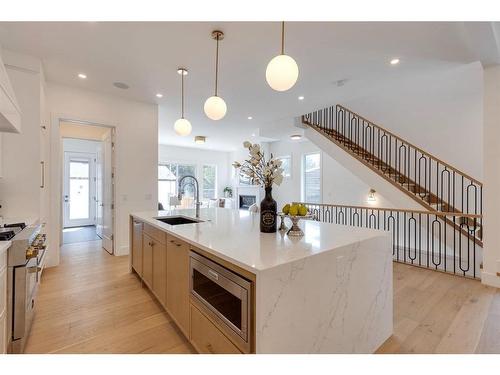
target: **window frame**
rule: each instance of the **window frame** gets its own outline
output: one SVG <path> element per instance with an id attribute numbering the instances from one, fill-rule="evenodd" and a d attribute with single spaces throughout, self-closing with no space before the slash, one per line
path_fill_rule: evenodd
<path id="1" fill-rule="evenodd" d="M 217 164 L 209 163 L 205 163 L 201 164 L 201 175 L 199 179 L 199 182 L 201 179 L 201 185 L 200 200 L 204 201 L 202 200 L 218 199 L 218 171 Z M 204 168 L 206 167 L 213 167 L 215 170 L 214 191 L 214 197 L 212 198 L 204 198 L 203 194 L 206 189 L 205 190 L 204 177 Z"/>
<path id="2" fill-rule="evenodd" d="M 302 154 L 301 159 L 301 198 L 302 202 L 309 203 L 323 203 L 323 190 L 322 186 L 323 182 L 323 159 L 321 150 L 314 152 L 310 152 Z M 305 168 L 306 160 L 307 156 L 311 155 L 315 155 L 319 155 L 319 171 L 320 175 L 319 192 L 319 202 L 306 202 L 305 196 L 306 197 L 305 187 L 306 183 Z"/>
<path id="3" fill-rule="evenodd" d="M 290 168 L 289 169 L 289 176 L 285 176 L 284 174 L 284 179 L 293 179 L 293 158 L 291 154 L 287 155 L 277 156 L 276 158 L 277 160 L 288 159 Z"/>
<path id="4" fill-rule="evenodd" d="M 198 172 L 199 174 L 199 167 L 198 163 L 191 162 L 187 161 L 160 161 L 157 163 L 158 167 L 163 166 L 165 166 L 171 170 L 171 166 L 174 165 L 176 166 L 176 170 L 175 177 L 176 175 L 175 188 L 175 195 L 179 194 L 178 193 L 178 185 L 177 176 L 179 168 L 179 164 L 180 165 L 191 167 L 195 167 L 194 168 L 195 173 L 194 174 L 197 179 L 199 179 Z M 158 175 L 157 177 L 157 181 L 158 185 L 161 181 L 169 181 L 171 180 L 165 179 L 161 179 Z M 162 202 L 159 195 L 159 184 L 158 186 L 158 202 L 160 203 Z M 166 202 L 167 206 L 170 202 Z"/>

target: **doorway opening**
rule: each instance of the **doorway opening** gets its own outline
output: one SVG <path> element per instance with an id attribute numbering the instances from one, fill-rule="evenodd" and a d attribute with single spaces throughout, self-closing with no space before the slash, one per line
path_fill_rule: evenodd
<path id="1" fill-rule="evenodd" d="M 63 156 L 62 187 L 62 244 L 92 241 L 101 241 L 102 247 L 112 255 L 114 251 L 114 134 L 114 128 L 110 127 L 66 121 L 60 121 L 60 129 L 62 140 Z"/>

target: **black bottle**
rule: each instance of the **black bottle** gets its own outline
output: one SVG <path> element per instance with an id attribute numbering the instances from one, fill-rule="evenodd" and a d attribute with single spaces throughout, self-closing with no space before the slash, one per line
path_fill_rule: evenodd
<path id="1" fill-rule="evenodd" d="M 265 198 L 261 201 L 260 210 L 260 231 L 264 233 L 273 233 L 277 231 L 277 205 L 276 201 L 272 197 L 272 188 L 265 188 Z"/>

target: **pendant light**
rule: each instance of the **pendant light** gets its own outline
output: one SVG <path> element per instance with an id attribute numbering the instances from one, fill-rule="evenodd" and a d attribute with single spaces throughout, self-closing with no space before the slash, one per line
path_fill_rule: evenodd
<path id="1" fill-rule="evenodd" d="M 224 39 L 224 32 L 216 30 L 212 32 L 212 38 L 216 40 L 216 53 L 215 76 L 215 94 L 207 99 L 204 105 L 204 111 L 207 116 L 208 117 L 213 120 L 220 120 L 225 116 L 227 109 L 226 103 L 222 98 L 218 96 L 218 61 L 219 41 Z"/>
<path id="2" fill-rule="evenodd" d="M 299 72 L 297 64 L 293 58 L 284 54 L 284 22 L 282 22 L 281 49 L 281 54 L 273 58 L 268 64 L 266 70 L 266 80 L 270 87 L 277 91 L 286 91 L 293 87 L 297 80 Z"/>
<path id="3" fill-rule="evenodd" d="M 190 134 L 192 130 L 192 126 L 188 120 L 184 118 L 184 76 L 188 74 L 187 69 L 183 68 L 178 68 L 177 73 L 181 75 L 181 118 L 176 121 L 174 125 L 174 129 L 177 134 L 181 136 L 186 136 Z"/>

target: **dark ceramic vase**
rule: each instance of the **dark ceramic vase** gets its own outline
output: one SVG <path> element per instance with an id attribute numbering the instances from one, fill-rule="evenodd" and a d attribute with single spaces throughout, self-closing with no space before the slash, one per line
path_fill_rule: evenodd
<path id="1" fill-rule="evenodd" d="M 265 188 L 265 198 L 261 201 L 260 208 L 260 231 L 264 233 L 273 233 L 277 231 L 277 205 L 276 201 L 272 197 L 272 188 L 268 187 L 270 188 Z"/>

